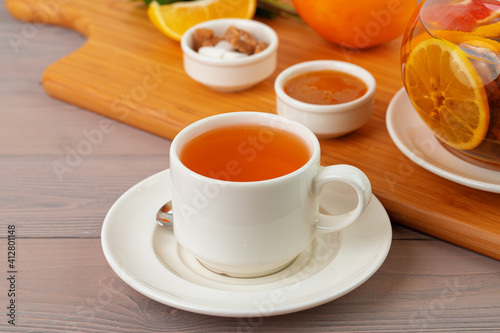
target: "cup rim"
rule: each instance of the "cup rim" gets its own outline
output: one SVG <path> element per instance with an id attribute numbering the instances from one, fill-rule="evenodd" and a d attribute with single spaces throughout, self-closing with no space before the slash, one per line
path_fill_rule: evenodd
<path id="1" fill-rule="evenodd" d="M 305 112 L 318 113 L 336 113 L 345 112 L 364 103 L 373 98 L 376 90 L 376 81 L 372 74 L 362 67 L 348 62 L 336 60 L 316 60 L 298 63 L 283 70 L 276 78 L 274 86 L 277 97 L 283 102 L 295 108 Z M 285 84 L 292 78 L 303 73 L 321 70 L 329 70 L 335 70 L 350 74 L 362 80 L 367 86 L 368 90 L 364 95 L 352 101 L 336 104 L 322 105 L 303 102 L 293 98 L 284 91 Z"/>
<path id="2" fill-rule="evenodd" d="M 279 41 L 277 34 L 271 27 L 261 22 L 250 19 L 226 18 L 222 18 L 220 19 L 215 19 L 202 22 L 191 27 L 182 35 L 180 43 L 184 55 L 189 57 L 198 62 L 208 65 L 223 67 L 231 67 L 251 64 L 254 63 L 259 62 L 274 55 L 278 47 Z M 214 28 L 214 26 L 223 26 L 228 27 L 233 24 L 239 28 L 251 28 L 250 26 L 260 27 L 270 41 L 268 47 L 261 52 L 247 57 L 234 59 L 216 59 L 203 56 L 194 51 L 191 45 L 191 39 L 195 30 L 199 28 Z"/>
<path id="3" fill-rule="evenodd" d="M 248 187 L 281 181 L 294 177 L 301 173 L 313 164 L 320 159 L 320 145 L 318 139 L 312 131 L 304 125 L 298 122 L 273 113 L 254 111 L 234 111 L 206 117 L 194 122 L 183 129 L 176 135 L 172 141 L 170 149 L 170 156 L 171 162 L 177 163 L 183 167 L 190 175 L 200 180 L 213 182 L 217 184 L 228 184 Z M 179 141 L 190 136 L 195 137 L 207 131 L 207 129 L 194 133 L 201 126 L 205 126 L 213 122 L 217 122 L 221 119 L 227 118 L 225 125 L 241 123 L 241 121 L 231 123 L 231 119 L 236 119 L 246 116 L 247 121 L 244 123 L 262 124 L 262 121 L 256 121 L 259 119 L 271 121 L 277 121 L 287 126 L 282 128 L 297 135 L 297 131 L 290 131 L 288 128 L 293 127 L 304 134 L 299 136 L 302 138 L 311 150 L 311 154 L 307 162 L 299 168 L 285 175 L 269 179 L 253 181 L 228 181 L 207 177 L 193 171 L 186 166 L 181 162 L 177 152 L 181 147 Z"/>

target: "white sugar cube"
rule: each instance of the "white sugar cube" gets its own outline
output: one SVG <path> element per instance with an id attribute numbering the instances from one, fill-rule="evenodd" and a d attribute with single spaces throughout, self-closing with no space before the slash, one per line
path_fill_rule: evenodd
<path id="1" fill-rule="evenodd" d="M 225 52 L 224 50 L 220 48 L 216 48 L 211 46 L 206 46 L 204 47 L 200 47 L 198 51 L 198 53 L 202 55 L 207 57 L 219 59 L 223 58 Z"/>
<path id="2" fill-rule="evenodd" d="M 234 47 L 227 41 L 225 40 L 221 40 L 214 46 L 217 48 L 224 49 L 222 50 L 229 51 L 235 51 Z"/>
<path id="3" fill-rule="evenodd" d="M 223 59 L 235 59 L 247 57 L 248 55 L 244 53 L 238 52 L 228 51 L 223 54 Z"/>

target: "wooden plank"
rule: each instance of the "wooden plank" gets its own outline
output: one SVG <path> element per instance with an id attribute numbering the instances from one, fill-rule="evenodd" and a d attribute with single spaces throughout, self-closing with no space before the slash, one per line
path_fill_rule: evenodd
<path id="1" fill-rule="evenodd" d="M 374 191 L 394 219 L 405 225 L 495 258 L 500 259 L 499 194 L 478 191 L 445 180 L 417 166 L 401 154 L 391 140 L 385 127 L 385 112 L 391 98 L 402 86 L 399 61 L 400 40 L 364 51 L 351 51 L 329 44 L 301 22 L 283 19 L 263 20 L 277 31 L 280 38 L 277 71 L 268 79 L 250 90 L 232 94 L 226 94 L 212 91 L 191 80 L 184 74 L 179 44 L 166 38 L 153 28 L 147 19 L 143 5 L 126 1 L 107 0 L 96 2 L 80 0 L 54 2 L 50 8 L 46 1 L 6 0 L 6 7 L 18 19 L 61 25 L 81 32 L 89 39 L 80 49 L 49 66 L 43 76 L 43 85 L 49 95 L 171 140 L 181 128 L 198 119 L 217 113 L 241 110 L 254 110 L 275 113 L 274 79 L 281 70 L 298 62 L 317 59 L 335 59 L 349 61 L 367 68 L 375 77 L 378 83 L 374 117 L 368 124 L 356 132 L 339 139 L 322 141 L 323 164 L 348 163 L 360 167 L 371 179 Z M 146 89 L 144 80 L 152 80 L 158 84 Z"/>
<path id="2" fill-rule="evenodd" d="M 60 172 L 54 170 L 52 163 L 65 163 L 66 156 L 34 156 L 1 158 L 0 171 L 2 183 L 0 189 L 0 197 L 2 197 L 2 224 L 15 224 L 22 232 L 24 237 L 100 237 L 102 223 L 109 209 L 122 193 L 143 179 L 166 168 L 169 161 L 166 152 L 163 156 L 113 156 L 91 155 L 84 157 L 79 165 Z M 5 233 L 3 228 L 0 235 Z M 153 219 L 150 223 L 156 223 Z M 60 180 L 57 173 L 60 173 Z"/>
<path id="3" fill-rule="evenodd" d="M 132 289 L 116 276 L 103 257 L 99 239 L 21 239 L 17 241 L 19 267 L 17 275 L 17 325 L 10 332 L 26 332 L 30 328 L 38 332 L 74 331 L 101 332 L 197 332 L 201 330 L 209 332 L 265 331 L 282 332 L 325 332 L 325 326 L 333 326 L 340 331 L 381 331 L 385 332 L 407 330 L 452 330 L 458 327 L 470 331 L 486 330 L 500 327 L 500 288 L 500 262 L 445 243 L 432 240 L 396 240 L 385 263 L 373 277 L 354 291 L 336 300 L 316 308 L 284 316 L 256 318 L 223 318 L 200 315 L 179 310 L 151 300 Z M 0 239 L 0 247 L 5 248 L 6 239 Z M 0 327 L 5 327 L 6 321 L 2 319 Z"/>

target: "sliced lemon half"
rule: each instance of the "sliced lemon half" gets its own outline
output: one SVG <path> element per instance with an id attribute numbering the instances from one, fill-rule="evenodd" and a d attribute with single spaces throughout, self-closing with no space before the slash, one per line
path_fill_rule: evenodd
<path id="1" fill-rule="evenodd" d="M 455 149 L 468 150 L 475 148 L 484 140 L 488 129 L 490 115 L 487 97 L 482 81 L 471 62 L 463 51 L 456 45 L 448 41 L 437 39 L 429 39 L 418 43 L 408 56 L 405 69 L 405 83 L 407 91 L 414 106 L 422 119 L 439 139 Z"/>
<path id="2" fill-rule="evenodd" d="M 257 0 L 196 0 L 198 1 L 176 2 L 171 4 L 161 5 L 154 1 L 149 5 L 147 13 L 150 20 L 156 28 L 172 39 L 179 41 L 186 30 L 197 24 L 208 20 L 222 18 L 234 18 L 251 19 L 255 13 Z"/>

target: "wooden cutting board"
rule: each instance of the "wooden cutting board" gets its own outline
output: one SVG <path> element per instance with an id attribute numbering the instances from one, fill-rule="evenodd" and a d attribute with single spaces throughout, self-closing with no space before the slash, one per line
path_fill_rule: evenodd
<path id="1" fill-rule="evenodd" d="M 340 48 L 325 41 L 299 20 L 277 18 L 268 20 L 256 18 L 276 29 L 280 39 L 277 70 L 272 76 L 252 89 L 237 93 L 222 93 L 213 91 L 193 81 L 184 73 L 180 45 L 159 33 L 148 21 L 145 7 L 139 2 L 112 0 L 91 1 L 79 0 L 7 0 L 6 5 L 11 14 L 20 20 L 60 25 L 78 31 L 87 37 L 87 42 L 79 49 L 48 67 L 42 78 L 44 89 L 51 96 L 171 140 L 183 127 L 201 118 L 219 113 L 242 110 L 275 112 L 274 80 L 280 71 L 298 62 L 321 59 L 334 59 L 352 62 L 368 69 L 375 77 L 378 83 L 374 116 L 367 125 L 353 133 L 339 139 L 322 141 L 322 164 L 349 163 L 363 170 L 371 180 L 374 192 L 387 209 L 393 221 L 500 260 L 500 195 L 469 188 L 441 178 L 414 164 L 397 149 L 388 134 L 385 123 L 386 109 L 392 97 L 402 86 L 399 57 L 400 40 L 367 50 L 357 51 Z"/>

